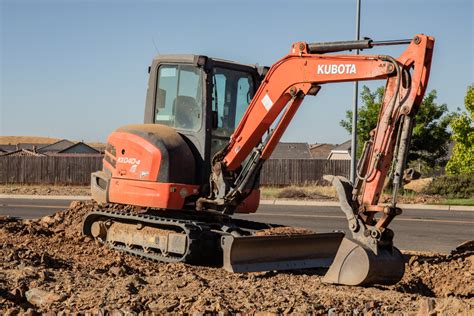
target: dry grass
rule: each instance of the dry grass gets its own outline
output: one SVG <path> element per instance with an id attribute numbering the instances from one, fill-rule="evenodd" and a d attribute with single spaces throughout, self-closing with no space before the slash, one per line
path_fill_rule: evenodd
<path id="1" fill-rule="evenodd" d="M 314 200 L 321 199 L 325 200 L 330 199 L 336 199 L 336 193 L 335 189 L 331 186 L 313 185 L 301 186 L 291 185 L 293 186 L 281 187 L 275 187 L 269 186 L 261 187 L 261 195 L 262 199 L 276 199 L 280 198 L 287 199 L 310 199 Z"/>
<path id="2" fill-rule="evenodd" d="M 34 136 L 0 136 L 0 144 L 6 145 L 9 144 L 13 144 L 13 145 L 21 143 L 33 143 L 50 144 L 54 143 L 60 140 L 61 139 L 48 137 Z"/>
<path id="3" fill-rule="evenodd" d="M 0 136 L 0 145 L 14 145 L 22 143 L 28 143 L 47 144 L 51 144 L 59 141 L 62 139 L 56 138 L 36 136 Z M 85 142 L 90 146 L 100 148 L 105 148 L 106 144 L 101 142 Z M 76 142 L 74 139 L 70 141 Z"/>

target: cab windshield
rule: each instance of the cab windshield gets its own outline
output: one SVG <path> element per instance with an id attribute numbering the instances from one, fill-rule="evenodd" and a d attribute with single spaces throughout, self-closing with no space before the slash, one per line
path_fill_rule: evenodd
<path id="1" fill-rule="evenodd" d="M 253 77 L 250 73 L 229 69 L 216 67 L 213 71 L 212 109 L 217 115 L 217 127 L 213 129 L 211 150 L 213 154 L 224 147 L 228 142 L 230 137 L 242 118 L 254 94 L 254 84 Z"/>
<path id="2" fill-rule="evenodd" d="M 196 131 L 201 128 L 202 120 L 202 74 L 200 69 L 194 66 L 188 65 L 161 65 L 158 70 L 157 93 L 155 103 L 155 123 L 161 124 L 180 129 Z"/>

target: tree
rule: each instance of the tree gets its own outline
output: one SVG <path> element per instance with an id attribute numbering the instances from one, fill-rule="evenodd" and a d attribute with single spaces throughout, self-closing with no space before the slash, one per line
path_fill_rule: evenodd
<path id="1" fill-rule="evenodd" d="M 448 128 L 452 116 L 448 114 L 448 109 L 446 104 L 439 105 L 435 102 L 437 97 L 435 90 L 431 90 L 425 97 L 415 118 L 415 125 L 413 131 L 408 161 L 423 161 L 431 170 L 436 166 L 443 166 L 446 162 L 446 156 L 448 149 L 448 143 L 450 136 Z M 378 116 L 383 99 L 384 87 L 377 88 L 375 92 L 371 92 L 367 86 L 363 86 L 361 94 L 361 98 L 363 104 L 358 113 L 358 145 L 357 152 L 360 156 L 364 143 L 370 138 L 369 133 L 372 129 L 376 127 Z M 346 111 L 346 120 L 342 120 L 339 124 L 343 127 L 350 133 L 352 129 L 352 111 Z"/>
<path id="2" fill-rule="evenodd" d="M 358 109 L 357 136 L 358 134 L 357 143 L 358 144 L 357 151 L 357 157 L 361 155 L 364 143 L 370 139 L 369 132 L 376 127 L 378 116 L 384 93 L 384 88 L 382 87 L 377 88 L 375 92 L 371 92 L 367 86 L 363 86 L 361 93 L 361 97 L 363 105 Z M 346 111 L 346 120 L 341 120 L 340 125 L 347 130 L 350 135 L 352 132 L 352 111 Z"/>
<path id="3" fill-rule="evenodd" d="M 468 87 L 464 102 L 467 112 L 456 113 L 453 118 L 451 123 L 451 127 L 453 131 L 452 135 L 452 139 L 455 143 L 451 157 L 446 167 L 447 172 L 451 174 L 457 174 L 474 173 L 474 94 L 474 84 L 472 84 Z"/>

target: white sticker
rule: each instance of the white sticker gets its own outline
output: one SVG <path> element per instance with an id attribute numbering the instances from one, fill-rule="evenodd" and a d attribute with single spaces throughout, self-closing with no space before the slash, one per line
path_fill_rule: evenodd
<path id="1" fill-rule="evenodd" d="M 268 94 L 267 94 L 263 97 L 262 101 L 261 101 L 267 111 L 269 111 L 272 106 L 273 106 L 273 102 L 270 98 Z"/>
<path id="2" fill-rule="evenodd" d="M 163 77 L 175 77 L 176 75 L 176 68 L 161 68 L 160 71 L 160 76 Z"/>

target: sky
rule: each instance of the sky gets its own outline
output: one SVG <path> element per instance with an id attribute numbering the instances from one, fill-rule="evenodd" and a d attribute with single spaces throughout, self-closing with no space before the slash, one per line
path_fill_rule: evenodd
<path id="1" fill-rule="evenodd" d="M 36 135 L 88 141 L 105 141 L 108 134 L 121 125 L 143 122 L 143 116 L 148 77 L 147 68 L 155 54 L 191 53 L 262 65 L 270 65 L 288 53 L 293 42 L 301 41 L 312 42 L 355 39 L 356 0 L 245 1 L 209 1 L 146 1 L 78 0 L 46 1 L 0 0 L 0 135 Z M 451 112 L 462 106 L 467 86 L 474 83 L 474 9 L 472 0 L 386 0 L 361 0 L 361 37 L 383 40 L 412 38 L 417 32 L 433 36 L 436 40 L 430 82 L 427 90 L 436 89 L 438 93 L 438 103 L 446 103 Z M 339 124 L 352 105 L 353 83 L 324 85 L 316 97 L 307 97 L 281 140 L 315 143 L 342 143 L 351 137 Z M 404 47 L 381 47 L 363 53 L 399 56 Z M 378 80 L 367 85 L 373 89 L 385 83 Z"/>

